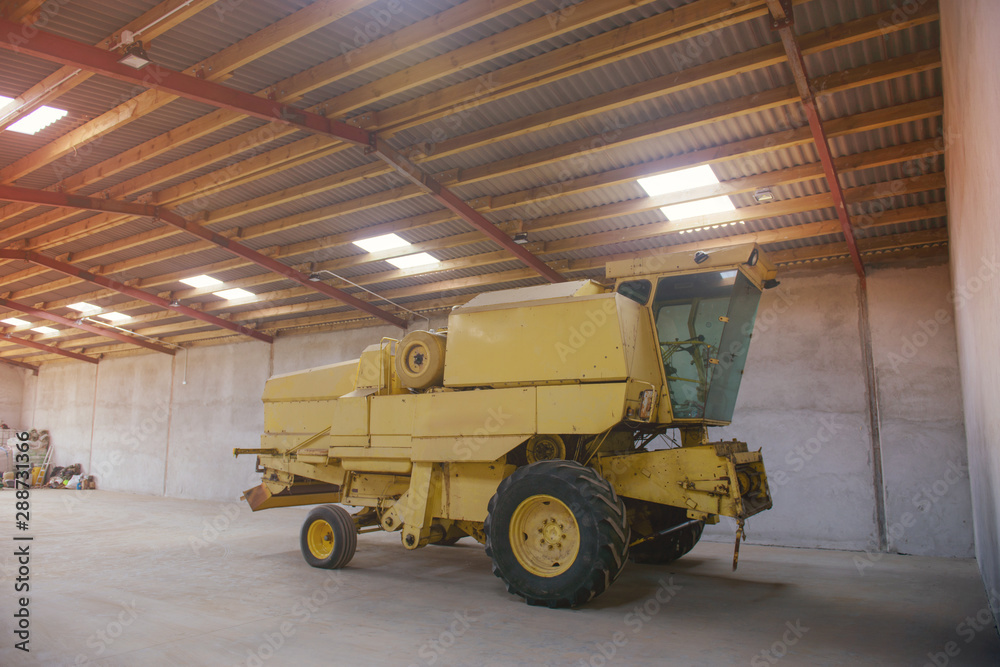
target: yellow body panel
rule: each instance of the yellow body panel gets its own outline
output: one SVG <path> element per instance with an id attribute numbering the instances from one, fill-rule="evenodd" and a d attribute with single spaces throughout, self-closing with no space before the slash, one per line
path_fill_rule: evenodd
<path id="1" fill-rule="evenodd" d="M 369 401 L 368 397 L 345 397 L 332 402 L 326 414 L 326 426 L 331 427 L 331 432 L 341 436 L 367 436 L 369 432 L 369 426 L 368 411 Z"/>
<path id="2" fill-rule="evenodd" d="M 707 257 L 700 262 L 696 261 L 695 253 L 675 253 L 609 262 L 606 266 L 606 274 L 607 278 L 628 279 L 640 276 L 688 274 L 739 267 L 759 285 L 765 280 L 773 279 L 777 273 L 775 266 L 753 243 L 710 250 L 703 253 Z M 751 266 L 746 263 L 754 250 L 758 251 L 756 263 Z"/>
<path id="3" fill-rule="evenodd" d="M 265 431 L 269 433 L 275 433 L 279 432 L 306 435 L 311 435 L 329 426 L 329 413 L 339 401 L 336 400 L 303 400 L 299 401 L 284 401 L 271 404 L 265 411 Z"/>
<path id="4" fill-rule="evenodd" d="M 413 433 L 414 410 L 420 396 L 407 394 L 401 395 L 377 396 L 371 397 L 370 414 L 370 431 L 372 435 L 403 436 L 408 436 Z"/>
<path id="5" fill-rule="evenodd" d="M 521 385 L 538 385 L 548 383 L 625 381 L 629 371 L 621 322 L 630 320 L 628 313 L 638 309 L 638 305 L 614 293 L 578 297 L 564 297 L 530 305 L 510 304 L 458 308 L 450 315 L 444 385 L 450 387 Z"/>
<path id="6" fill-rule="evenodd" d="M 516 434 L 512 435 L 491 435 L 456 438 L 451 436 L 414 438 L 411 453 L 412 461 L 449 462 L 489 462 L 497 460 L 526 440 L 532 434 Z"/>
<path id="7" fill-rule="evenodd" d="M 440 493 L 433 494 L 430 506 L 432 516 L 476 522 L 485 521 L 488 503 L 499 483 L 514 470 L 514 466 L 492 462 L 482 463 L 445 463 L 442 467 Z"/>
<path id="8" fill-rule="evenodd" d="M 553 434 L 572 434 L 576 433 L 593 434 L 600 433 L 621 421 L 624 415 L 626 390 L 627 385 L 623 383 L 610 383 L 608 384 L 581 384 L 538 387 L 537 414 L 538 433 Z"/>
<path id="9" fill-rule="evenodd" d="M 478 436 L 534 433 L 536 421 L 536 388 L 528 387 L 423 394 L 414 396 L 416 403 L 412 433 L 415 437 L 468 436 Z"/>
<path id="10" fill-rule="evenodd" d="M 273 376 L 268 381 L 262 398 L 265 403 L 271 402 L 297 400 L 319 400 L 336 398 L 353 390 L 358 367 L 357 359 L 296 372 Z"/>

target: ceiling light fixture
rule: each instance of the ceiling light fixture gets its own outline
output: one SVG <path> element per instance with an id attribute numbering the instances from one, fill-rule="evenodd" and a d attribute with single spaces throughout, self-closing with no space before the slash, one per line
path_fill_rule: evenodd
<path id="1" fill-rule="evenodd" d="M 59 330 L 46 326 L 41 326 L 35 327 L 32 330 L 46 335 L 51 334 L 58 334 Z"/>
<path id="2" fill-rule="evenodd" d="M 14 326 L 24 326 L 30 324 L 29 322 L 15 317 L 10 317 L 12 318 L 7 318 L 1 321 L 6 324 Z"/>
<path id="3" fill-rule="evenodd" d="M 119 58 L 118 63 L 139 70 L 150 64 L 151 60 L 143 47 L 142 41 L 135 40 L 133 32 L 127 31 L 123 31 L 121 40 L 124 47 L 122 56 Z"/>
<path id="4" fill-rule="evenodd" d="M 763 187 L 756 190 L 753 195 L 754 199 L 759 203 L 765 203 L 774 201 L 775 198 L 770 188 L 768 187 Z"/>
<path id="5" fill-rule="evenodd" d="M 524 245 L 528 243 L 528 234 L 525 232 L 519 232 L 514 235 L 513 240 L 516 243 L 520 245 Z"/>

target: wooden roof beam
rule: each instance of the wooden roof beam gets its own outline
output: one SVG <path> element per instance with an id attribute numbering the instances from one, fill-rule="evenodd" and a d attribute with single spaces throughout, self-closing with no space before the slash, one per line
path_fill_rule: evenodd
<path id="1" fill-rule="evenodd" d="M 100 48 L 109 49 L 118 44 L 117 35 L 126 31 L 136 32 L 143 30 L 139 36 L 148 47 L 149 42 L 184 21 L 216 3 L 219 0 L 165 0 L 96 45 Z M 0 109 L 0 132 L 39 107 L 59 97 L 95 75 L 73 66 L 64 66 L 42 80 L 17 97 L 6 114 Z M 13 15 L 7 17 L 13 20 L 19 20 Z"/>
<path id="2" fill-rule="evenodd" d="M 406 88 L 418 85 L 411 80 L 420 72 L 427 72 L 440 65 L 450 65 L 451 71 L 457 71 L 483 61 L 564 33 L 591 22 L 626 11 L 632 6 L 610 4 L 602 0 L 587 0 L 574 6 L 573 12 L 558 16 L 556 27 L 552 25 L 551 17 L 543 17 L 527 24 L 522 24 L 501 33 L 506 39 L 483 40 L 392 75 L 398 78 L 411 81 Z M 129 119 L 142 115 L 166 103 L 162 94 L 157 95 L 155 90 L 150 90 L 130 102 Z M 76 146 L 93 138 L 85 128 L 77 128 L 69 146 Z M 9 175 L 21 161 L 0 171 L 0 182 L 12 181 L 24 174 Z M 380 86 L 369 85 L 370 89 L 376 91 L 373 98 L 370 94 L 365 103 L 376 101 L 385 89 Z M 55 158 L 49 153 L 44 161 L 40 158 L 34 162 L 35 168 Z M 258 133 L 269 141 L 278 138 L 271 131 Z M 205 63 L 200 63 L 185 71 L 193 73 L 200 71 Z M 317 6 L 327 3 L 318 3 L 297 13 L 315 12 Z M 227 116 L 229 125 L 241 117 L 238 113 Z M 106 124 L 100 128 L 102 134 L 114 128 Z M 647 4 L 653 0 L 634 0 L 633 4 Z M 218 78 L 216 74 L 205 72 L 207 79 Z M 296 97 L 292 94 L 281 98 L 286 101 Z M 323 107 L 324 103 L 310 108 L 314 111 Z M 373 0 L 355 0 L 368 5 Z M 419 43 L 426 37 L 420 37 L 415 40 Z M 51 150 L 49 146 L 39 151 Z M 393 95 L 401 91 L 395 88 Z M 239 44 L 229 48 L 234 50 Z M 329 115 L 336 115 L 332 110 Z"/>
<path id="3" fill-rule="evenodd" d="M 240 168 L 235 170 L 228 167 L 224 173 L 210 173 L 186 184 L 171 188 L 177 194 L 159 193 L 157 203 L 177 203 L 197 192 L 201 192 L 201 188 L 196 186 L 193 191 L 189 188 L 192 183 L 203 182 L 209 187 L 216 188 L 235 177 L 239 180 L 243 179 L 247 173 L 247 164 L 252 163 L 260 163 L 262 171 L 255 175 L 250 172 L 252 177 L 260 177 L 287 164 L 288 156 L 293 153 L 306 153 L 315 149 L 314 145 L 318 137 L 311 138 L 264 154 L 240 164 Z M 698 9 L 705 10 L 712 9 L 700 1 L 677 9 L 628 26 L 628 32 L 619 36 L 616 31 L 606 33 L 571 46 L 530 59 L 526 61 L 495 72 L 491 76 L 502 74 L 513 68 L 521 66 L 531 66 L 522 76 L 537 77 L 537 70 L 536 65 L 541 65 L 538 61 L 551 55 L 561 52 L 566 48 L 574 48 L 578 46 L 590 48 L 590 43 L 594 40 L 608 36 L 618 37 L 613 43 L 623 42 L 626 46 L 636 42 L 641 43 L 641 39 L 636 38 L 637 34 L 641 36 L 650 34 L 663 35 L 671 35 L 671 26 L 677 28 L 686 26 L 694 21 L 690 18 L 682 15 L 674 16 L 674 12 L 691 11 Z M 883 15 L 878 14 L 841 25 L 829 30 L 819 31 L 806 36 L 805 41 L 809 44 L 808 48 L 813 51 L 829 48 L 870 36 L 873 30 L 884 30 Z M 893 23 L 893 29 L 905 27 L 911 23 L 916 24 L 930 20 L 935 16 L 929 11 L 936 8 L 923 7 L 916 14 L 907 18 L 906 26 Z M 34 221 L 28 221 L 6 231 L 8 235 L 15 235 L 23 233 L 33 226 L 37 227 Z M 37 225 L 46 225 L 57 221 L 59 213 L 47 214 L 37 221 Z M 244 143 L 251 141 L 250 145 L 255 145 L 251 140 L 254 133 L 249 133 L 229 141 L 234 142 L 238 140 Z M 671 18 L 675 23 L 669 22 L 663 25 L 645 27 L 649 22 Z M 107 196 L 116 197 L 134 189 L 121 192 L 112 189 L 99 194 Z M 141 189 L 138 185 L 148 175 L 142 175 L 128 182 L 135 184 L 136 188 Z M 91 229 L 91 224 L 98 227 L 104 223 L 95 220 L 87 223 L 87 230 Z M 686 37 L 687 33 L 672 34 L 671 39 L 680 39 Z M 490 90 L 488 98 L 497 97 L 502 91 Z M 175 167 L 168 165 L 155 171 L 166 171 Z M 311 157 L 319 157 L 329 152 L 320 152 Z M 713 14 L 709 18 L 714 21 L 718 20 L 718 16 Z M 831 39 L 829 47 L 825 47 L 825 39 Z M 108 220 L 104 222 L 117 223 L 121 220 Z M 205 153 L 214 151 L 216 147 L 201 152 Z M 477 97 L 477 101 L 484 102 L 486 98 Z M 454 86 L 445 90 L 450 91 L 456 89 Z M 390 110 L 382 111 L 382 115 L 386 114 Z M 189 195 L 183 195 L 186 188 Z M 225 145 L 218 145 L 219 150 Z M 735 17 L 728 20 L 737 20 Z M 723 4 L 723 9 L 718 11 L 725 11 Z M 176 175 L 171 172 L 170 176 Z M 66 231 L 72 233 L 70 229 Z M 742 15 L 739 20 L 743 19 Z"/>
<path id="4" fill-rule="evenodd" d="M 707 247 L 716 247 L 752 241 L 764 244 L 835 234 L 839 231 L 837 219 L 728 236 L 723 238 L 697 242 Z M 872 221 L 871 227 L 880 227 L 918 220 L 944 216 L 948 213 L 943 202 L 887 211 Z M 226 315 L 236 321 L 246 321 L 278 314 L 285 314 L 330 307 L 321 303 L 312 302 L 283 306 L 275 306 L 255 311 L 232 312 Z M 355 277 L 353 281 L 363 285 L 371 285 L 408 276 L 427 275 L 441 271 L 398 270 Z M 479 255 L 446 262 L 444 270 L 453 270 L 505 261 L 496 252 Z M 590 270 L 602 267 L 606 261 L 620 259 L 622 255 L 608 255 L 563 263 L 562 268 L 568 271 Z M 412 296 L 424 289 L 453 289 L 466 283 L 457 284 L 446 280 L 441 283 L 426 284 L 398 291 L 387 291 L 382 294 L 388 298 Z M 256 295 L 259 300 L 271 302 L 308 295 L 308 290 L 292 288 Z M 624 242 L 661 236 L 663 229 L 647 229 L 643 226 L 631 229 L 615 242 Z M 879 200 L 885 184 L 876 184 L 849 191 L 850 196 L 859 200 Z M 582 238 L 572 249 L 583 250 L 606 245 L 607 241 L 602 234 L 593 234 Z M 152 333 L 175 331 L 185 328 L 182 324 L 143 330 Z M 206 311 L 221 311 L 230 308 L 232 304 L 220 303 L 205 304 Z M 158 314 L 136 315 L 136 322 L 149 322 L 161 319 Z M 48 309 L 67 305 L 72 299 L 44 304 Z M 333 262 L 317 265 L 317 268 L 337 268 Z M 506 272 L 521 279 L 531 274 Z M 659 251 L 639 251 L 639 256 Z M 174 296 L 196 295 L 192 289 L 189 294 L 181 293 Z M 551 252 L 562 252 L 564 248 L 552 248 Z M 536 244 L 543 253 L 543 244 Z M 501 274 L 487 274 L 502 278 Z"/>
<path id="5" fill-rule="evenodd" d="M 51 346 L 27 339 L 6 334 L 0 337 L 0 340 L 6 341 L 17 346 L 27 347 L 60 357 L 68 358 L 95 364 L 99 364 L 99 359 L 90 356 Z M 23 362 L 8 361 L 8 363 L 16 363 L 34 369 L 37 375 L 37 366 L 32 366 Z"/>
<path id="6" fill-rule="evenodd" d="M 677 9 L 669 11 L 623 28 L 614 30 L 557 51 L 582 49 L 579 54 L 587 54 L 583 59 L 593 58 L 593 53 L 601 53 L 610 56 L 626 48 L 635 48 L 631 44 L 651 35 L 669 36 L 667 40 L 654 40 L 643 45 L 643 51 L 711 30 L 703 26 L 697 27 L 699 22 L 714 22 L 727 17 L 729 21 L 741 20 L 764 13 L 763 5 L 743 12 L 750 12 L 735 18 L 732 14 L 733 10 L 728 0 L 702 0 Z M 307 154 L 315 150 L 311 144 L 317 143 L 314 136 L 311 140 L 304 140 L 261 156 L 267 160 L 262 162 L 269 171 L 289 165 L 277 155 L 291 153 Z M 259 145 L 258 136 L 269 141 L 287 134 L 288 130 L 268 127 L 242 135 L 225 142 L 245 149 Z M 551 54 L 543 54 L 527 62 L 504 68 L 501 72 L 507 72 L 520 67 L 522 81 L 531 81 L 534 86 L 545 82 L 538 79 L 543 60 Z M 138 176 L 127 183 L 97 194 L 116 198 L 128 193 L 122 190 L 135 184 L 135 189 L 144 189 L 137 183 L 144 183 L 145 187 L 149 187 L 152 173 Z M 221 181 L 215 173 L 195 180 L 205 182 L 211 187 L 217 187 Z M 295 88 L 295 84 L 288 80 L 273 86 L 278 90 L 287 90 L 290 94 Z M 165 174 L 164 178 L 175 177 L 172 164 L 153 171 Z M 171 132 L 175 135 L 172 144 L 186 137 L 185 130 L 190 124 Z M 328 147 L 308 157 L 314 159 L 334 152 Z M 582 55 L 573 55 L 567 62 L 575 62 L 574 68 L 579 69 Z M 65 189 L 74 189 L 76 177 L 72 177 L 62 184 Z M 52 215 L 45 215 L 39 224 L 50 224 L 55 221 Z M 140 155 L 147 157 L 151 149 L 144 145 L 132 150 L 142 149 Z M 205 150 L 200 153 L 207 155 L 221 149 L 222 145 Z M 165 196 L 157 197 L 157 203 L 168 203 L 172 201 Z M 493 90 L 488 92 L 491 98 L 500 96 L 500 91 Z M 109 170 L 105 163 L 99 166 L 103 173 Z M 183 160 L 189 163 L 196 156 L 189 156 Z M 599 40 L 607 43 L 601 46 L 592 43 Z M 505 90 L 503 95 L 512 94 L 516 90 Z M 554 75 L 558 68 L 548 65 Z M 315 105 L 312 110 L 321 109 L 324 105 Z M 334 144 L 334 151 L 344 148 Z M 17 213 L 21 209 L 12 209 L 10 214 Z M 445 24 L 444 28 L 451 28 L 452 24 Z M 279 95 L 277 99 L 291 99 Z M 448 101 L 448 107 L 454 106 Z M 713 28 L 716 23 L 709 23 Z"/>
<path id="7" fill-rule="evenodd" d="M 470 0 L 462 4 L 390 34 L 258 92 L 262 96 L 275 89 L 277 100 L 287 102 L 298 98 L 301 84 L 294 81 L 298 76 L 318 87 L 345 78 L 366 68 L 403 54 L 434 40 L 466 28 L 477 21 L 470 19 L 470 9 L 483 21 L 521 6 L 532 0 Z M 63 191 L 75 191 L 150 158 L 211 133 L 241 119 L 242 115 L 224 110 L 219 110 L 192 121 L 62 180 L 59 185 Z M 195 170 L 222 159 L 239 150 L 251 149 L 295 131 L 286 128 L 266 126 L 212 146 L 178 161 L 188 167 L 184 171 Z M 172 162 L 96 194 L 116 198 L 149 189 L 162 182 L 176 177 L 183 168 Z M 13 205 L 0 208 L 0 221 L 14 215 L 29 207 Z M 323 137 L 312 137 L 309 151 L 331 143 Z M 283 163 L 273 151 L 269 156 L 274 166 Z"/>
<path id="8" fill-rule="evenodd" d="M 78 267 L 45 256 L 31 251 L 0 249 L 0 258 L 23 260 L 94 284 L 99 285 L 149 304 L 163 308 L 187 317 L 199 320 L 269 344 L 274 341 L 271 337 L 256 330 L 240 325 L 157 296 L 100 275 L 95 274 Z"/>
<path id="9" fill-rule="evenodd" d="M 4 0 L 0 5 L 0 17 L 6 18 L 12 21 L 18 22 L 29 25 L 37 21 L 42 6 L 46 0 Z"/>
<path id="10" fill-rule="evenodd" d="M 175 350 L 169 347 L 137 337 L 125 334 L 116 329 L 100 327 L 85 323 L 81 320 L 72 320 L 10 299 L 0 298 L 0 306 L 65 326 L 82 330 L 107 338 L 111 338 L 120 341 L 170 355 L 175 354 Z M 22 344 L 24 339 L 19 339 L 17 343 Z"/>
<path id="11" fill-rule="evenodd" d="M 154 63 L 140 72 L 117 62 L 117 57 L 101 51 L 100 47 L 78 48 L 76 52 L 59 57 L 58 53 L 67 43 L 82 47 L 86 45 L 58 37 L 39 30 L 32 40 L 18 44 L 0 40 L 0 47 L 15 50 L 74 68 L 97 72 L 76 58 L 86 57 L 113 64 L 115 69 L 134 75 L 125 80 L 151 89 L 103 114 L 0 170 L 0 182 L 12 182 L 34 171 L 129 122 L 149 113 L 176 99 L 177 95 L 159 90 L 155 84 L 160 72 L 168 72 Z M 192 77 L 200 73 L 206 82 L 223 79 L 250 59 L 260 57 L 284 45 L 288 38 L 294 38 L 315 30 L 336 20 L 356 8 L 362 8 L 376 0 L 346 0 L 335 5 L 325 2 L 317 2 L 244 39 L 186 70 Z M 0 18 L 0 29 L 5 34 L 16 29 L 16 25 Z M 53 50 L 47 57 L 31 46 L 42 42 L 48 44 L 43 50 Z"/>
<path id="12" fill-rule="evenodd" d="M 393 166 L 418 187 L 482 232 L 551 282 L 561 282 L 562 277 L 500 231 L 489 221 L 429 175 L 367 131 L 342 122 L 258 97 L 208 81 L 156 66 L 154 81 L 149 80 L 149 72 L 143 73 L 120 63 L 113 56 L 92 47 L 39 30 L 31 41 L 17 46 L 18 50 L 43 59 L 66 64 L 74 63 L 86 69 L 126 82 L 142 82 L 155 89 L 196 101 L 236 111 L 265 120 L 274 120 L 299 129 L 367 147 L 375 155 Z M 172 212 L 161 210 L 156 217 L 197 235 L 205 229 L 180 218 L 171 221 Z M 90 204 L 76 207 L 69 195 L 64 206 L 102 211 L 111 209 Z M 0 20 L 0 34 L 14 26 Z M 11 49 L 13 45 L 0 41 L 0 48 Z M 5 195 L 0 198 L 20 201 Z M 275 262 L 274 270 L 283 265 Z"/>
<path id="13" fill-rule="evenodd" d="M 817 237 L 836 232 L 840 221 L 834 220 L 798 226 L 737 235 L 622 254 L 609 255 L 568 261 L 562 269 L 569 273 L 591 272 L 617 259 L 653 256 L 663 253 L 708 248 L 716 248 L 750 242 L 769 244 L 797 238 Z M 364 327 L 377 324 L 370 320 L 359 320 L 356 312 L 339 311 L 322 315 L 307 315 L 311 312 L 327 309 L 322 303 L 310 302 L 268 308 L 257 311 L 245 311 L 231 315 L 236 319 L 250 320 L 294 314 L 307 314 L 301 318 L 276 320 L 264 326 L 264 330 L 272 332 L 318 322 L 365 322 Z M 929 245 L 939 245 L 947 240 L 946 229 L 859 240 L 864 254 Z M 808 247 L 771 254 L 783 263 L 804 262 L 848 256 L 845 243 Z M 508 282 L 533 277 L 525 268 L 473 277 L 476 287 L 490 287 Z M 475 294 L 453 297 L 436 297 L 422 301 L 405 303 L 407 308 L 418 312 L 431 308 L 448 308 L 471 299 Z M 172 343 L 209 339 L 227 335 L 222 333 L 201 332 L 163 338 Z M 472 285 L 469 279 L 456 279 L 434 284 L 435 290 L 443 292 Z M 175 325 L 144 329 L 150 333 L 162 334 L 178 331 Z M 91 345 L 98 341 L 89 339 L 79 343 Z M 113 352 L 114 348 L 99 348 L 102 353 Z M 387 298 L 400 298 L 399 294 L 394 296 L 387 292 Z M 904 213 L 906 208 L 892 213 Z M 0 352 L 1 357 L 9 353 Z"/>
<path id="14" fill-rule="evenodd" d="M 684 113 L 626 128 L 612 141 L 601 143 L 600 150 L 679 131 L 730 116 L 772 107 L 779 99 L 781 103 L 792 103 L 796 99 L 794 91 L 779 91 L 780 95 L 766 94 L 721 103 L 690 113 Z M 560 159 L 567 159 L 593 151 L 593 140 L 586 138 L 519 157 L 463 170 L 457 174 L 443 179 L 447 183 L 466 183 L 475 182 L 489 176 L 551 163 Z M 933 98 L 828 122 L 831 136 L 841 136 L 848 132 L 888 126 L 909 119 L 926 118 L 941 114 L 941 99 Z M 827 91 L 839 90 L 868 84 L 875 80 L 884 80 L 890 70 L 884 67 L 860 68 L 857 72 L 837 73 L 819 80 Z M 800 136 L 799 129 L 746 140 L 747 150 L 758 144 L 758 150 L 798 145 L 808 140 L 808 134 Z M 347 202 L 286 219 L 291 227 L 358 209 Z M 893 65 L 900 76 L 917 68 L 932 67 L 939 59 L 939 53 L 933 52 L 899 59 L 899 63 Z M 92 218 L 30 241 L 28 247 L 38 248 L 45 247 L 76 229 L 86 233 L 94 222 Z M 163 238 L 175 233 L 167 227 L 131 237 L 133 241 L 122 240 L 107 245 L 107 252 L 156 238 Z M 244 229 L 239 232 L 245 239 L 285 228 L 280 220 Z M 698 154 L 692 154 L 689 163 L 685 155 L 671 158 L 680 166 L 697 164 Z M 94 259 L 104 252 L 100 247 L 77 254 L 80 259 Z M 289 195 L 304 196 L 311 186 L 304 184 L 286 191 Z M 508 194 L 493 198 L 494 208 L 511 203 Z M 350 182 L 341 175 L 320 180 L 324 183 L 335 181 Z M 250 203 L 244 203 L 230 211 L 249 209 Z M 359 169 L 358 178 L 370 174 L 371 170 Z M 569 184 L 560 184 L 559 192 L 569 191 Z M 725 151 L 716 154 L 725 160 Z M 177 252 L 188 252 L 190 248 L 184 247 Z M 716 149 L 705 149 L 709 155 Z"/>
<path id="15" fill-rule="evenodd" d="M 310 281 L 308 276 L 229 238 L 225 237 L 193 223 L 171 211 L 150 205 L 101 199 L 44 191 L 33 190 L 0 184 L 0 199 L 42 205 L 96 211 L 111 211 L 141 217 L 155 218 L 223 248 L 234 254 L 334 299 L 369 313 L 401 328 L 407 328 L 404 321 L 348 294 L 319 282 Z"/>
<path id="16" fill-rule="evenodd" d="M 623 180 L 729 159 L 748 159 L 764 150 L 775 150 L 809 142 L 808 130 L 804 132 L 798 130 L 786 131 L 671 157 L 657 162 L 637 165 L 561 183 L 558 196 L 570 195 L 578 187 L 593 186 L 595 177 L 605 177 L 605 184 L 614 184 Z M 941 114 L 940 99 L 936 98 L 833 120 L 830 125 L 832 136 L 840 136 Z M 455 218 L 446 211 L 439 211 L 411 218 L 268 250 L 271 257 L 278 258 L 334 247 L 373 235 L 434 224 Z M 908 156 L 924 157 L 923 149 L 928 149 L 926 154 L 936 154 L 936 146 L 903 146 L 881 152 L 843 156 L 837 160 L 842 168 L 852 169 L 873 166 Z M 131 271 L 154 260 L 161 254 L 172 257 L 188 252 L 195 252 L 207 246 L 195 243 L 148 256 L 133 259 L 102 267 L 103 272 Z M 492 198 L 493 209 L 545 201 L 554 195 L 545 187 Z M 75 254 L 76 260 L 95 259 L 102 254 L 127 248 L 118 241 Z M 142 280 L 139 284 L 147 287 L 175 281 L 191 272 L 186 271 Z M 274 225 L 275 221 L 261 226 L 242 228 L 242 238 L 257 238 Z M 206 270 L 220 271 L 246 265 L 236 259 L 210 265 Z M 20 274 L 12 274 L 0 279 L 0 285 L 20 278 Z M 131 245 L 142 242 L 153 233 L 136 236 Z M 347 211 L 343 205 L 334 205 L 330 213 Z M 767 172 L 774 178 L 781 178 L 782 172 Z M 461 244 L 472 241 L 464 238 L 455 240 Z M 427 249 L 430 244 L 419 244 L 420 249 Z M 24 276 L 32 275 L 37 270 L 31 269 Z"/>

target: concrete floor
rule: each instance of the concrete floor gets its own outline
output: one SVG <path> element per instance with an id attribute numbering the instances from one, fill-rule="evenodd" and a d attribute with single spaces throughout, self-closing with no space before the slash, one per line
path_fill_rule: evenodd
<path id="1" fill-rule="evenodd" d="M 308 568 L 298 552 L 298 533 L 305 508 L 271 510 L 254 515 L 243 504 L 178 500 L 104 492 L 40 490 L 32 492 L 31 655 L 11 648 L 14 562 L 10 546 L 3 546 L 0 631 L 0 665 L 248 665 L 636 665 L 1000 665 L 1000 641 L 993 626 L 976 631 L 967 622 L 987 606 L 975 561 L 885 555 L 858 574 L 857 553 L 743 546 L 739 572 L 730 572 L 731 544 L 703 543 L 681 561 L 666 567 L 629 565 L 617 583 L 593 603 L 577 611 L 533 608 L 505 592 L 479 545 L 467 538 L 456 546 L 404 551 L 396 534 L 361 535 L 356 558 L 346 570 L 331 572 Z M 7 545 L 15 511 L 13 493 L 0 491 L 2 534 Z"/>

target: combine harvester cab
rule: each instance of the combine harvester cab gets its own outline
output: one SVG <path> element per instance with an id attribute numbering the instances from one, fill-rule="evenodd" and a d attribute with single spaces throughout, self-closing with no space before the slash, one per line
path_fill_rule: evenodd
<path id="1" fill-rule="evenodd" d="M 739 441 L 709 442 L 706 428 L 731 422 L 761 290 L 776 285 L 774 267 L 755 245 L 713 251 L 676 253 L 608 264 L 609 287 L 588 280 L 485 293 L 452 311 L 446 331 L 413 331 L 399 341 L 386 339 L 365 349 L 358 360 L 272 377 L 264 391 L 265 429 L 260 449 L 237 450 L 237 454 L 257 454 L 263 484 L 244 494 L 252 509 L 315 504 L 301 530 L 300 545 L 306 561 L 315 567 L 342 568 L 353 557 L 358 534 L 376 530 L 399 531 L 404 548 L 451 544 L 468 535 L 485 544 L 496 575 L 530 603 L 556 607 L 580 605 L 601 593 L 618 577 L 626 562 L 668 563 L 693 548 L 706 524 L 728 515 L 739 522 L 737 549 L 744 519 L 772 506 L 761 455 Z M 652 449 L 669 431 L 679 434 L 668 449 Z M 335 503 L 361 508 L 354 515 Z"/>

